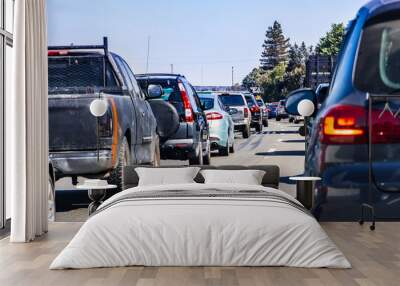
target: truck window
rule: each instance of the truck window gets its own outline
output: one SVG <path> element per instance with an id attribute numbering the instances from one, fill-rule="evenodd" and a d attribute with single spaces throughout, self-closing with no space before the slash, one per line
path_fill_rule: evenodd
<path id="1" fill-rule="evenodd" d="M 384 21 L 378 22 L 374 21 L 364 27 L 363 33 L 359 49 L 354 78 L 355 86 L 362 91 L 377 94 L 387 94 L 400 93 L 400 75 L 399 71 L 400 65 L 400 20 L 396 20 L 386 21 L 382 19 Z"/>
<path id="2" fill-rule="evenodd" d="M 114 55 L 114 59 L 117 65 L 121 72 L 124 79 L 124 81 L 129 90 L 131 91 L 133 90 L 133 86 L 130 78 L 128 72 L 125 67 L 122 59 L 118 56 Z"/>
<path id="3" fill-rule="evenodd" d="M 141 88 L 140 88 L 132 71 L 129 65 L 122 59 L 122 61 L 127 71 L 127 72 L 132 84 L 133 90 L 135 92 L 136 96 L 144 98 L 144 96 L 142 94 Z"/>
<path id="4" fill-rule="evenodd" d="M 104 60 L 104 56 L 100 55 L 82 55 L 76 56 L 70 55 L 72 56 L 53 56 L 48 58 L 48 82 L 50 90 L 70 88 L 88 88 L 111 87 L 117 87 L 118 85 L 111 66 L 108 62 Z M 104 70 L 104 63 L 106 62 L 106 67 Z"/>

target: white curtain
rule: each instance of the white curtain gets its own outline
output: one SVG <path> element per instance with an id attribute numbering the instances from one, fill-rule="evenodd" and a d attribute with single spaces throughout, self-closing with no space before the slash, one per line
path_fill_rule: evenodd
<path id="1" fill-rule="evenodd" d="M 11 189 L 11 233 L 10 242 L 28 242 L 48 231 L 47 217 L 48 159 L 48 113 L 47 70 L 47 37 L 45 0 L 16 0 L 15 4 L 14 33 L 14 54 L 13 91 L 11 96 L 6 99 L 6 187 Z"/>

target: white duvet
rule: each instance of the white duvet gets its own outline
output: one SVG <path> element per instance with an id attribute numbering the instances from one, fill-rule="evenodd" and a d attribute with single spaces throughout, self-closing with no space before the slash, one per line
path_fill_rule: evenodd
<path id="1" fill-rule="evenodd" d="M 300 204 L 288 195 L 275 189 L 258 186 L 237 185 L 184 184 L 133 188 L 119 193 L 102 204 L 98 213 L 89 218 L 69 244 L 51 264 L 50 269 L 109 267 L 141 265 L 148 266 L 271 266 L 349 268 L 350 264 L 313 217 L 291 205 L 278 200 L 270 199 L 237 197 L 190 197 L 148 198 L 118 201 L 123 197 L 127 197 L 138 192 L 157 191 L 161 192 L 179 190 L 179 191 L 204 192 L 210 189 L 232 191 L 264 191 L 290 201 L 298 206 Z"/>

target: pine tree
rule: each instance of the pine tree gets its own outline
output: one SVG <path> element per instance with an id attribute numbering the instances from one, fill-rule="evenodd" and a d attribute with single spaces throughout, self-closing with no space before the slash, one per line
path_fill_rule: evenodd
<path id="1" fill-rule="evenodd" d="M 260 61 L 261 63 L 261 67 L 265 70 L 272 70 L 280 64 L 287 62 L 288 57 L 289 39 L 284 36 L 281 24 L 279 22 L 275 21 L 273 25 L 268 28 L 266 34 L 266 38 L 263 44 L 263 50 Z"/>
<path id="2" fill-rule="evenodd" d="M 321 55 L 332 56 L 336 55 L 339 53 L 345 34 L 345 28 L 344 24 L 340 23 L 338 24 L 333 24 L 329 32 L 327 32 L 325 36 L 321 38 L 318 44 L 317 48 L 317 52 L 321 54 Z"/>

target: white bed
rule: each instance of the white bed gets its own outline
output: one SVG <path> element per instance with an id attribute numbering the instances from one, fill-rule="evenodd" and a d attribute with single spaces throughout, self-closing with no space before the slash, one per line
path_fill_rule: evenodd
<path id="1" fill-rule="evenodd" d="M 230 184 L 191 184 L 156 186 L 145 186 L 128 189 L 114 196 L 101 205 L 97 213 L 88 219 L 70 243 L 53 262 L 50 269 L 110 267 L 142 265 L 147 266 L 282 266 L 316 268 L 322 267 L 337 268 L 350 268 L 350 264 L 313 217 L 298 202 L 282 191 L 261 186 Z"/>

